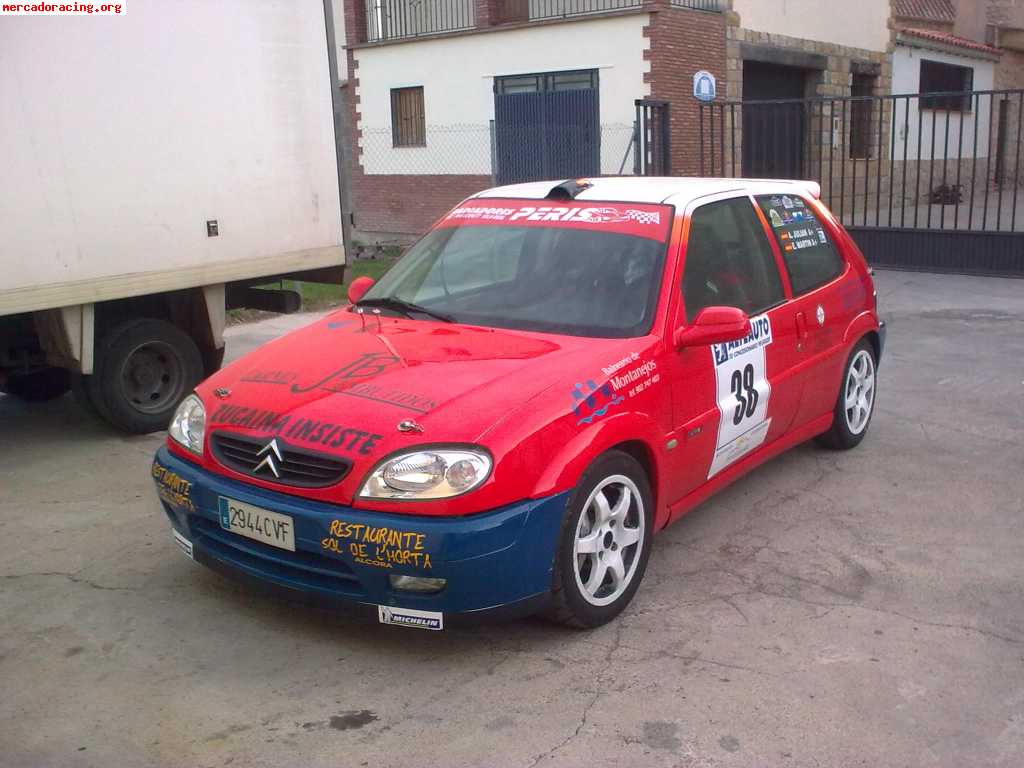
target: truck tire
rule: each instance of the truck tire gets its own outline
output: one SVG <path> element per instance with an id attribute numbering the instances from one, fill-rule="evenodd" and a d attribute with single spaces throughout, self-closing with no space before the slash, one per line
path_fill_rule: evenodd
<path id="1" fill-rule="evenodd" d="M 120 324 L 102 337 L 97 345 L 93 373 L 86 382 L 90 397 L 100 415 L 116 427 L 128 433 L 143 434 L 166 429 L 177 406 L 203 378 L 202 356 L 195 342 L 177 327 L 165 321 L 152 319 L 136 319 Z"/>
<path id="2" fill-rule="evenodd" d="M 71 374 L 66 368 L 50 367 L 24 374 L 13 374 L 9 375 L 3 387 L 4 393 L 26 402 L 46 402 L 62 396 L 69 391 L 71 384 Z"/>

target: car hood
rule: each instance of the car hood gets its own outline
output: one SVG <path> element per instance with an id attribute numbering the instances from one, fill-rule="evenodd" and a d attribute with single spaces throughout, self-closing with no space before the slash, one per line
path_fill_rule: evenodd
<path id="1" fill-rule="evenodd" d="M 363 318 L 342 310 L 258 349 L 209 378 L 198 390 L 207 407 L 209 433 L 219 429 L 258 435 L 273 435 L 299 447 L 344 455 L 357 464 L 372 463 L 394 450 L 421 443 L 474 443 L 497 424 L 506 421 L 548 387 L 596 374 L 623 349 L 631 347 L 629 340 L 588 339 L 395 318 Z M 557 402 L 565 412 L 572 409 L 571 382 Z"/>

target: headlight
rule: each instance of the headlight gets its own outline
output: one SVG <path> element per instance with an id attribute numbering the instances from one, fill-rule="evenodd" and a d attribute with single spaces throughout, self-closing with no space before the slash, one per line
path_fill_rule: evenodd
<path id="1" fill-rule="evenodd" d="M 395 456 L 378 466 L 366 481 L 359 495 L 368 498 L 413 499 L 437 499 L 458 496 L 471 490 L 482 483 L 489 475 L 492 465 L 491 457 L 481 449 L 420 449 Z"/>
<path id="2" fill-rule="evenodd" d="M 202 402 L 196 395 L 192 394 L 183 400 L 177 409 L 169 427 L 169 434 L 179 444 L 198 455 L 202 455 L 205 423 L 205 410 Z"/>

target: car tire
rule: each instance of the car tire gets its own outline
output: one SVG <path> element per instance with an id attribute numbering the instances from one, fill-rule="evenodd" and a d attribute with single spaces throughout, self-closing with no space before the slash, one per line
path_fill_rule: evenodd
<path id="1" fill-rule="evenodd" d="M 71 375 L 68 369 L 57 367 L 49 367 L 23 374 L 10 374 L 3 385 L 3 392 L 25 402 L 37 403 L 50 401 L 62 396 L 69 391 L 71 384 Z"/>
<path id="2" fill-rule="evenodd" d="M 594 628 L 609 622 L 621 613 L 633 598 L 643 577 L 649 557 L 653 530 L 653 500 L 647 475 L 642 467 L 631 455 L 618 451 L 610 451 L 600 457 L 587 469 L 569 500 L 554 558 L 552 600 L 546 615 L 555 622 L 578 628 Z"/>
<path id="3" fill-rule="evenodd" d="M 152 319 L 137 319 L 119 325 L 105 335 L 97 346 L 93 374 L 86 379 L 86 388 L 92 402 L 101 416 L 123 432 L 143 434 L 166 429 L 179 403 L 190 393 L 203 377 L 202 357 L 196 343 L 177 327 L 165 321 Z"/>
<path id="4" fill-rule="evenodd" d="M 859 445 L 866 435 L 873 413 L 877 388 L 877 361 L 873 347 L 867 339 L 861 339 L 853 348 L 845 365 L 835 406 L 832 425 L 829 431 L 818 437 L 817 442 L 824 447 L 834 450 L 848 450 Z"/>

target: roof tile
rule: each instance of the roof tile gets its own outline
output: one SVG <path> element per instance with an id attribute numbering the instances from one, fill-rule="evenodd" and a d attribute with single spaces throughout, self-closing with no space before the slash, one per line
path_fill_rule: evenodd
<path id="1" fill-rule="evenodd" d="M 957 36 L 949 33 L 925 29 L 903 28 L 898 31 L 902 34 L 939 43 L 950 46 L 972 50 L 994 55 L 1000 55 L 1000 50 L 996 48 L 968 39 Z"/>
<path id="2" fill-rule="evenodd" d="M 953 23 L 956 17 L 956 13 L 952 0 L 893 0 L 893 13 L 898 18 L 914 19 Z"/>

